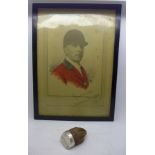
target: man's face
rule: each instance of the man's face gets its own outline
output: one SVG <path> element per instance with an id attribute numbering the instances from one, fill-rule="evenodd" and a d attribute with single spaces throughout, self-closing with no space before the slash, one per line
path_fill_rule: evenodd
<path id="1" fill-rule="evenodd" d="M 72 60 L 73 61 L 77 63 L 81 63 L 80 62 L 83 56 L 83 50 L 84 48 L 79 45 L 74 45 L 70 44 L 65 47 L 65 52 L 66 56 Z"/>

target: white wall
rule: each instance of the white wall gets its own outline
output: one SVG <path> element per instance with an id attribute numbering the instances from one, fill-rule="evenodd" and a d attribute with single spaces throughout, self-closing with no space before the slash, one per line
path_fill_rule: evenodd
<path id="1" fill-rule="evenodd" d="M 31 15 L 31 1 L 29 1 L 29 71 L 29 75 L 28 80 L 29 78 L 29 112 L 29 155 L 65 155 L 74 154 L 74 155 L 78 154 L 83 155 L 87 154 L 92 155 L 126 155 L 126 137 L 125 139 L 126 133 L 125 134 L 126 126 L 126 20 L 125 7 L 125 3 L 122 2 L 123 4 L 120 41 L 119 54 L 118 73 L 117 82 L 115 114 L 115 122 L 85 122 L 63 121 L 58 121 L 34 120 L 33 117 L 33 94 L 32 71 L 32 37 L 31 20 L 32 22 Z M 82 145 L 76 147 L 70 150 L 65 150 L 61 145 L 59 141 L 61 133 L 68 129 L 78 126 L 85 128 L 87 130 L 88 134 L 85 141 Z M 33 2 L 42 2 L 40 1 L 36 0 Z M 117 1 L 113 3 L 118 3 Z M 63 0 L 60 1 L 64 2 Z M 51 2 L 53 1 L 48 1 Z M 75 1 L 78 2 L 80 1 Z"/>

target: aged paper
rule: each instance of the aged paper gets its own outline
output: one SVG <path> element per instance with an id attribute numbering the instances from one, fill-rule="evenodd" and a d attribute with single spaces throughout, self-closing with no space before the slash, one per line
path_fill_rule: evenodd
<path id="1" fill-rule="evenodd" d="M 37 41 L 38 47 L 38 80 L 39 110 L 40 114 L 44 115 L 73 116 L 105 116 L 109 115 L 109 111 L 111 99 L 112 69 L 113 69 L 114 40 L 115 32 L 115 12 L 111 11 L 104 11 L 94 12 L 90 11 L 86 12 L 77 12 L 73 10 L 66 11 L 40 10 L 38 17 L 38 35 Z M 83 88 L 82 86 L 77 87 L 73 82 L 67 81 L 65 84 L 63 81 L 52 74 L 53 70 L 63 64 L 66 57 L 63 44 L 65 34 L 71 30 L 76 30 L 80 31 L 83 35 L 88 45 L 83 48 L 83 56 L 80 61 L 79 65 L 83 67 L 86 72 L 86 76 L 88 80 L 88 86 Z M 79 76 L 83 73 L 75 66 L 71 63 L 77 72 L 79 71 Z"/>

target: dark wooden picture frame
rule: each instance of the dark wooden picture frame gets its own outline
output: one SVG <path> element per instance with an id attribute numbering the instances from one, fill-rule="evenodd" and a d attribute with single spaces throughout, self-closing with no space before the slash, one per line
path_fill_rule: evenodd
<path id="1" fill-rule="evenodd" d="M 32 37 L 33 45 L 32 43 L 33 53 L 32 51 L 33 57 L 33 83 L 34 103 L 34 118 L 36 119 L 51 120 L 63 120 L 84 121 L 113 121 L 114 119 L 115 100 L 116 90 L 117 73 L 118 59 L 119 42 L 120 30 L 121 13 L 121 9 L 122 5 L 120 4 L 103 4 L 95 3 L 97 4 L 91 3 L 33 3 L 32 16 Z M 85 116 L 79 115 L 75 116 L 71 115 L 44 115 L 39 113 L 39 102 L 38 81 L 38 69 L 37 62 L 38 64 L 37 50 L 38 52 L 37 45 L 37 35 L 38 35 L 37 31 L 38 13 L 38 9 L 60 9 L 58 10 L 65 9 L 72 9 L 77 10 L 77 11 L 81 9 L 86 10 L 110 10 L 115 11 L 116 15 L 115 22 L 114 46 L 113 48 L 114 50 L 112 75 L 111 90 L 111 95 L 110 104 L 109 115 L 107 116 Z"/>

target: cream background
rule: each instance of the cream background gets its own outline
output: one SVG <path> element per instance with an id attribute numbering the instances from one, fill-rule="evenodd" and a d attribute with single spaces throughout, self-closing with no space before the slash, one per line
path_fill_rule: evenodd
<path id="1" fill-rule="evenodd" d="M 30 0 L 29 15 L 29 155 L 87 155 L 85 154 L 94 155 L 126 155 L 126 142 L 125 138 L 126 118 L 126 110 L 125 112 L 126 104 L 126 73 L 125 75 L 126 69 L 126 21 L 125 8 L 125 4 L 123 5 L 121 27 L 120 41 L 119 54 L 118 71 L 117 84 L 116 101 L 115 114 L 115 122 L 86 122 L 78 121 L 80 122 L 72 121 L 61 121 L 33 120 L 33 90 L 32 83 L 33 85 L 32 76 L 32 43 L 31 36 L 32 38 L 31 29 L 31 2 Z M 88 134 L 84 143 L 81 145 L 69 151 L 64 149 L 61 145 L 59 141 L 60 135 L 66 130 L 76 126 L 84 127 L 87 130 Z M 35 0 L 35 2 L 41 2 L 41 0 Z M 116 1 L 112 3 L 120 3 Z M 48 2 L 53 2 L 49 0 Z M 60 2 L 64 2 L 63 0 Z M 43 1 L 46 2 L 48 1 Z"/>

